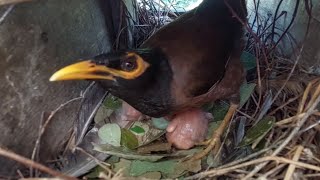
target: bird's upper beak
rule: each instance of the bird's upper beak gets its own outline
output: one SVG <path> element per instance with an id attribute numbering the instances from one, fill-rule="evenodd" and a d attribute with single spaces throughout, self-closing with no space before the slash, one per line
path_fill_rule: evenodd
<path id="1" fill-rule="evenodd" d="M 113 77 L 112 72 L 113 70 L 103 65 L 99 65 L 94 62 L 94 61 L 90 60 L 86 60 L 86 61 L 79 62 L 65 67 L 61 69 L 56 72 L 50 77 L 50 81 L 72 80 L 86 80 L 84 79 L 91 80 L 114 80 L 114 75 Z"/>

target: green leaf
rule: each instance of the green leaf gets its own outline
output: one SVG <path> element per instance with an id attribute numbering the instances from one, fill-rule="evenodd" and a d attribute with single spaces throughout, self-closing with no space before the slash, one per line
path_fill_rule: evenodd
<path id="1" fill-rule="evenodd" d="M 247 84 L 248 83 L 243 83 L 240 88 L 240 108 L 247 102 L 254 90 L 256 86 L 257 85 L 253 83 Z"/>
<path id="2" fill-rule="evenodd" d="M 135 161 L 132 161 L 130 173 L 131 176 L 140 176 L 148 172 L 160 172 L 166 175 L 168 175 L 174 173 L 175 165 L 176 165 L 176 161 L 171 160 L 159 162 L 137 161 L 139 160 Z"/>
<path id="3" fill-rule="evenodd" d="M 166 119 L 162 118 L 152 118 L 152 125 L 158 129 L 164 130 L 165 129 L 166 129 L 169 123 Z"/>
<path id="4" fill-rule="evenodd" d="M 260 121 L 254 126 L 249 129 L 246 134 L 244 138 L 239 145 L 239 147 L 241 147 L 249 145 L 253 143 L 257 140 L 261 140 L 272 128 L 275 122 L 275 117 L 271 116 L 267 116 Z"/>
<path id="5" fill-rule="evenodd" d="M 129 176 L 130 174 L 131 162 L 132 161 L 121 158 L 119 162 L 113 164 L 113 169 L 116 173 L 117 172 L 121 170 L 121 174 L 124 176 Z"/>
<path id="6" fill-rule="evenodd" d="M 120 108 L 122 103 L 120 99 L 114 96 L 110 95 L 104 100 L 104 102 L 103 103 L 106 108 L 110 109 L 115 110 L 119 108 Z"/>
<path id="7" fill-rule="evenodd" d="M 106 124 L 99 129 L 98 134 L 99 138 L 101 139 L 103 143 L 106 143 L 115 146 L 120 146 L 121 138 L 121 127 L 120 129 L 119 125 L 113 123 L 111 124 Z"/>
<path id="8" fill-rule="evenodd" d="M 159 172 L 149 172 L 144 174 L 140 176 L 139 177 L 139 178 L 144 179 L 145 179 L 160 180 L 161 178 L 161 173 Z"/>
<path id="9" fill-rule="evenodd" d="M 105 120 L 111 115 L 114 110 L 109 109 L 104 106 L 100 106 L 94 118 L 95 123 L 100 124 L 98 123 L 103 124 L 101 123 L 105 124 Z"/>
<path id="10" fill-rule="evenodd" d="M 172 146 L 172 144 L 168 143 L 157 142 L 155 143 L 154 143 L 142 146 L 137 149 L 137 152 L 143 154 L 151 154 L 153 152 L 162 152 L 166 151 L 167 152 L 171 150 Z"/>
<path id="11" fill-rule="evenodd" d="M 120 147 L 116 147 L 106 144 L 97 144 L 93 143 L 94 147 L 94 150 L 107 154 L 116 156 L 118 157 L 127 159 L 132 160 L 138 160 L 149 161 L 154 162 L 159 160 L 165 157 L 165 155 L 143 155 L 135 152 L 131 150 Z"/>
<path id="12" fill-rule="evenodd" d="M 133 161 L 131 165 L 130 175 L 133 176 L 140 176 L 148 172 L 160 172 L 165 176 L 163 177 L 172 178 L 176 178 L 182 175 L 186 172 L 191 172 L 195 173 L 200 171 L 201 169 L 201 160 L 193 161 L 180 162 L 176 160 L 165 160 L 167 161 L 155 162 L 137 161 Z"/>
<path id="13" fill-rule="evenodd" d="M 188 150 L 184 150 L 176 151 L 175 153 L 163 154 L 142 154 L 123 147 L 115 147 L 111 145 L 105 144 L 97 144 L 93 143 L 94 149 L 96 151 L 104 153 L 110 155 L 131 160 L 137 160 L 153 162 L 157 161 L 165 157 L 183 158 L 190 155 L 200 151 L 203 148 L 195 148 Z"/>
<path id="14" fill-rule="evenodd" d="M 139 143 L 138 144 L 138 140 L 134 134 L 129 130 L 125 129 L 121 129 L 121 145 L 122 145 L 130 149 L 134 149 L 134 148 L 138 147 Z"/>
<path id="15" fill-rule="evenodd" d="M 230 106 L 226 103 L 221 101 L 220 102 L 214 103 L 210 111 L 211 111 L 214 118 L 214 121 L 219 121 L 223 120 L 228 111 L 229 107 Z"/>
<path id="16" fill-rule="evenodd" d="M 206 161 L 207 165 L 212 168 L 212 167 L 214 168 L 219 166 L 220 164 L 221 166 L 221 158 L 217 157 L 216 159 L 215 156 L 211 155 L 208 155 Z"/>
<path id="17" fill-rule="evenodd" d="M 144 134 L 145 132 L 145 131 L 142 127 L 135 125 L 134 127 L 130 128 L 130 130 L 138 134 Z"/>
<path id="18" fill-rule="evenodd" d="M 182 173 L 189 172 L 196 173 L 200 171 L 201 169 L 201 160 L 195 160 L 197 161 L 193 161 L 179 162 L 177 163 L 174 171 L 174 174 L 170 175 L 171 178 L 176 178 L 182 175 L 184 174 Z"/>
<path id="19" fill-rule="evenodd" d="M 243 51 L 240 58 L 244 66 L 244 67 L 247 71 L 252 69 L 256 67 L 256 57 L 252 54 L 248 52 L 244 51 Z"/>
<path id="20" fill-rule="evenodd" d="M 94 179 L 95 178 L 99 178 L 99 174 L 102 172 L 104 172 L 104 169 L 102 167 L 98 166 L 95 167 L 95 168 L 91 170 L 88 174 L 85 175 L 86 178 Z"/>
<path id="21" fill-rule="evenodd" d="M 108 158 L 106 162 L 109 164 L 114 164 L 119 162 L 120 160 L 120 158 L 116 156 L 112 156 Z"/>

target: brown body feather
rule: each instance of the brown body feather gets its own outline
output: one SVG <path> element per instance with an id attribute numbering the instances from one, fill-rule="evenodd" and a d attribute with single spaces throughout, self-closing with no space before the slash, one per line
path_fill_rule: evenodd
<path id="1" fill-rule="evenodd" d="M 173 74 L 172 81 L 170 85 L 171 95 L 173 100 L 172 111 L 173 112 L 191 107 L 197 107 L 202 105 L 207 102 L 213 101 L 217 99 L 225 98 L 238 92 L 243 76 L 243 69 L 240 60 L 241 45 L 243 32 L 243 28 L 241 24 L 232 14 L 222 0 L 205 0 L 199 8 L 189 12 L 179 18 L 173 22 L 162 28 L 147 40 L 141 47 L 144 48 L 160 48 L 167 57 L 169 61 Z M 246 15 L 246 9 L 243 5 L 245 4 L 243 0 L 227 1 L 243 20 Z"/>

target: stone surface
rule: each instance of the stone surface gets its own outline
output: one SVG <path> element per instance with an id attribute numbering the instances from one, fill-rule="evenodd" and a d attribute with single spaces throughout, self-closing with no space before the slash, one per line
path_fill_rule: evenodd
<path id="1" fill-rule="evenodd" d="M 50 1 L 43 0 L 16 5 L 0 25 L 0 129 L 1 133 L 0 142 L 0 146 L 11 150 L 25 156 L 30 157 L 36 140 L 38 136 L 41 119 L 44 112 L 49 112 L 54 110 L 60 105 L 71 99 L 79 96 L 81 90 L 86 86 L 87 82 L 49 82 L 48 80 L 52 73 L 63 66 L 71 63 L 80 58 L 90 57 L 102 52 L 106 52 L 110 50 L 110 45 L 103 15 L 96 0 L 60 0 Z M 44 161 L 52 158 L 60 144 L 61 145 L 69 134 L 72 124 L 76 117 L 79 103 L 79 101 L 69 105 L 58 113 L 50 124 L 42 139 L 40 155 Z M 11 173 L 17 173 L 13 167 L 15 163 L 4 158 L 0 157 L 0 175 L 7 175 Z M 2 13 L 6 7 L 0 7 L 0 18 Z"/>

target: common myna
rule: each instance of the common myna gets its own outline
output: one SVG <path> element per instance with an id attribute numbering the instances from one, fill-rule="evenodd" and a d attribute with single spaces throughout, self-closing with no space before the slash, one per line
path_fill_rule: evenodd
<path id="1" fill-rule="evenodd" d="M 123 105 L 124 114 L 132 114 L 137 118 L 141 113 L 153 117 L 166 117 L 171 121 L 167 129 L 167 140 L 180 149 L 187 149 L 204 140 L 208 121 L 211 117 L 200 108 L 205 104 L 220 99 L 228 99 L 232 104 L 223 122 L 213 135 L 212 139 L 208 141 L 208 148 L 193 158 L 201 158 L 216 147 L 225 128 L 238 106 L 239 98 L 239 89 L 244 77 L 244 71 L 240 59 L 243 43 L 243 27 L 239 20 L 245 21 L 247 14 L 245 0 L 205 0 L 196 8 L 186 13 L 157 31 L 137 49 L 99 55 L 89 60 L 82 61 L 63 68 L 52 75 L 49 81 L 72 80 L 92 80 L 96 81 L 109 92 L 125 101 Z"/>

